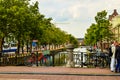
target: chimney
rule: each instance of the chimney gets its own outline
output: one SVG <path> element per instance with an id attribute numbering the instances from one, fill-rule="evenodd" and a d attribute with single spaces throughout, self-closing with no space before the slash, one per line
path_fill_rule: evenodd
<path id="1" fill-rule="evenodd" d="M 111 14 L 113 15 L 109 15 L 109 20 L 111 21 L 114 17 L 118 15 L 118 13 L 116 9 L 113 10 L 115 11 Z"/>
<path id="2" fill-rule="evenodd" d="M 115 8 L 114 11 L 112 15 L 113 16 L 119 15 L 118 14 L 116 9 Z"/>

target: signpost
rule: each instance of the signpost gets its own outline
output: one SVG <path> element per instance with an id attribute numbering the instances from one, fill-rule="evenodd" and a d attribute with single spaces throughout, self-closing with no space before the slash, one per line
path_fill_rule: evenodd
<path id="1" fill-rule="evenodd" d="M 33 49 L 36 49 L 33 51 L 36 51 L 36 59 L 37 57 L 36 61 L 36 65 L 38 68 L 38 53 L 37 44 L 38 40 L 33 40 L 32 43 Z"/>
<path id="2" fill-rule="evenodd" d="M 32 43 L 32 51 L 38 51 L 37 48 L 37 44 L 38 40 L 33 40 Z"/>

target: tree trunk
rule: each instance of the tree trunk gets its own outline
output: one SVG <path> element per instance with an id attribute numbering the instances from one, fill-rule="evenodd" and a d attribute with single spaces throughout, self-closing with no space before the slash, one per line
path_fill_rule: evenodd
<path id="1" fill-rule="evenodd" d="M 32 53 L 32 40 L 30 43 L 30 53 Z"/>
<path id="2" fill-rule="evenodd" d="M 4 38 L 1 38 L 0 41 L 0 59 L 2 57 L 2 53 L 3 47 L 2 46 L 4 42 Z"/>
<path id="3" fill-rule="evenodd" d="M 103 53 L 103 43 L 101 39 L 100 44 L 101 50 Z"/>
<path id="4" fill-rule="evenodd" d="M 24 43 L 22 39 L 22 53 L 24 53 Z"/>
<path id="5" fill-rule="evenodd" d="M 2 46 L 4 42 L 4 38 L 3 38 L 1 39 L 0 40 L 0 66 L 1 64 L 1 60 L 3 47 Z"/>
<path id="6" fill-rule="evenodd" d="M 17 51 L 19 55 L 20 52 L 20 40 L 18 40 L 18 44 Z"/>
<path id="7" fill-rule="evenodd" d="M 28 41 L 27 39 L 27 41 L 27 54 L 29 50 Z"/>

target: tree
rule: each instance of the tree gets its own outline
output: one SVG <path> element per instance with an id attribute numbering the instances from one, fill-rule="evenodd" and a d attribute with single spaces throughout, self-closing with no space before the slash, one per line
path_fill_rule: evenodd
<path id="1" fill-rule="evenodd" d="M 78 47 L 78 42 L 76 38 L 70 34 L 68 36 L 69 43 L 71 43 L 75 46 L 73 47 Z"/>
<path id="2" fill-rule="evenodd" d="M 85 43 L 91 45 L 92 45 L 96 44 L 99 39 L 97 36 L 98 34 L 99 36 L 98 32 L 97 28 L 96 30 L 97 26 L 96 24 L 92 24 L 88 30 L 87 28 L 87 34 L 85 34 Z"/>
<path id="3" fill-rule="evenodd" d="M 26 7 L 28 3 L 28 0 L 0 0 L 0 16 L 1 14 L 0 19 L 0 31 L 2 34 L 1 38 L 0 36 L 0 41 L 1 45 L 0 43 L 1 49 L 0 51 L 2 51 L 2 47 L 4 40 L 5 37 L 9 37 L 9 35 L 13 33 L 17 30 L 18 26 L 22 25 L 23 21 L 22 19 L 25 19 L 18 14 L 24 15 L 22 14 L 26 9 L 25 5 Z"/>
<path id="4" fill-rule="evenodd" d="M 58 28 L 53 24 L 51 22 L 52 18 L 45 18 L 45 16 L 39 12 L 38 3 L 39 2 L 32 3 L 34 4 L 29 4 L 29 1 L 31 0 L 0 0 L 0 32 L 0 51 L 2 51 L 2 47 L 4 40 L 4 38 L 10 38 L 11 34 L 12 36 L 12 37 L 16 39 L 18 44 L 18 52 L 19 52 L 21 47 L 24 48 L 22 47 L 26 44 L 28 49 L 28 45 L 31 45 L 31 50 L 32 48 L 32 41 L 35 39 L 37 39 L 39 44 L 61 44 L 67 42 L 69 38 L 66 38 L 67 35 L 68 34 Z"/>
<path id="5" fill-rule="evenodd" d="M 38 8 L 38 4 L 37 1 L 34 5 L 30 5 L 29 2 L 29 0 L 0 0 L 0 14 L 1 12 L 0 21 L 0 30 L 1 34 L 2 34 L 0 38 L 1 44 L 1 51 L 2 49 L 2 45 L 4 41 L 4 38 L 9 36 L 9 34 L 15 35 L 13 36 L 17 39 L 15 40 L 18 40 L 18 53 L 19 51 L 20 45 L 22 45 L 24 41 L 23 40 L 27 39 L 25 38 L 29 36 L 30 37 L 29 35 L 31 31 L 30 32 L 31 28 L 35 27 L 34 28 L 33 31 L 34 29 L 39 30 L 35 28 L 37 27 L 38 29 L 38 25 L 40 20 L 37 19 L 41 18 L 39 16 Z"/>
<path id="6" fill-rule="evenodd" d="M 85 36 L 85 42 L 90 44 L 91 42 L 92 44 L 92 45 L 97 43 L 98 42 L 99 42 L 101 46 L 101 50 L 103 50 L 103 49 L 102 45 L 104 40 L 108 41 L 111 37 L 109 37 L 113 34 L 112 33 L 109 28 L 110 24 L 108 19 L 106 18 L 107 14 L 108 13 L 104 10 L 105 11 L 98 12 L 96 16 L 95 17 L 96 24 L 92 24 L 88 30 L 87 29 L 87 34 Z"/>

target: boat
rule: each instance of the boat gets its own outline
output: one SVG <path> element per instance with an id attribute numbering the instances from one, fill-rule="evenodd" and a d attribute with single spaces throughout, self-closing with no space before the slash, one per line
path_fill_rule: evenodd
<path id="1" fill-rule="evenodd" d="M 2 53 L 3 53 L 16 52 L 17 50 L 17 44 L 12 42 L 10 43 L 5 43 L 3 44 L 3 48 Z"/>

